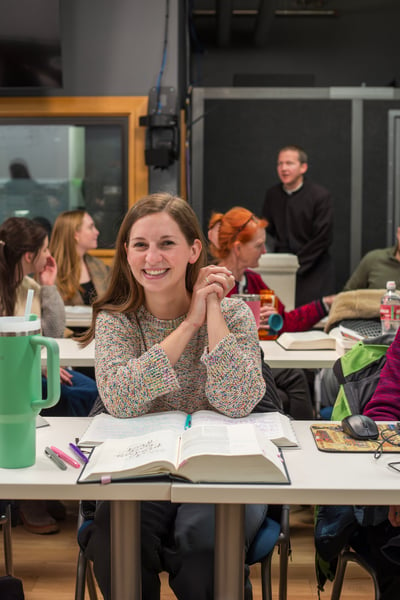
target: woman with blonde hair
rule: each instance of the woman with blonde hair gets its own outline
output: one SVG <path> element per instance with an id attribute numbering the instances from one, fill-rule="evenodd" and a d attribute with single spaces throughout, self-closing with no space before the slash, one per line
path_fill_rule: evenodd
<path id="1" fill-rule="evenodd" d="M 50 240 L 50 251 L 54 257 L 58 266 L 57 285 L 65 305 L 90 305 L 96 297 L 103 294 L 106 288 L 108 277 L 109 267 L 99 259 L 87 253 L 97 247 L 97 241 L 99 233 L 91 216 L 83 209 L 67 211 L 60 214 L 55 221 Z"/>

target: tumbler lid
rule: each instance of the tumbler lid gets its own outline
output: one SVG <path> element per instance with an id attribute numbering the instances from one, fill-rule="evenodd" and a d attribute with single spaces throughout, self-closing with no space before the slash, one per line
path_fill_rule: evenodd
<path id="1" fill-rule="evenodd" d="M 24 316 L 14 316 L 0 317 L 0 337 L 10 337 L 19 336 L 40 334 L 41 324 L 40 319 L 35 315 L 31 314 L 28 321 Z"/>

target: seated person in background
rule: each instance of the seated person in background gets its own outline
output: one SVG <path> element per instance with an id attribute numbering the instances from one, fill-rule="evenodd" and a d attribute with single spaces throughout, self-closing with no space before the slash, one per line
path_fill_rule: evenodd
<path id="1" fill-rule="evenodd" d="M 55 285 L 57 267 L 53 257 L 49 254 L 47 233 L 41 226 L 26 218 L 10 217 L 0 227 L 0 316 L 24 316 L 28 290 L 33 288 L 34 292 L 31 312 L 41 317 L 41 327 L 44 335 L 50 337 L 63 337 L 65 322 L 64 305 Z M 61 396 L 59 402 L 53 407 L 42 412 L 41 414 L 67 416 L 87 416 L 97 397 L 97 387 L 94 380 L 70 369 L 60 368 Z M 25 527 L 33 533 L 50 533 L 58 531 L 57 522 L 45 511 L 45 502 L 20 502 L 20 511 Z M 46 397 L 47 379 L 43 376 L 42 381 L 44 398 Z M 29 276 L 34 275 L 36 280 Z"/>
<path id="2" fill-rule="evenodd" d="M 27 217 L 46 216 L 49 212 L 49 200 L 45 188 L 34 179 L 32 177 L 27 164 L 23 159 L 18 158 L 11 161 L 9 165 L 9 170 L 10 178 L 3 187 L 2 194 L 2 221 L 11 216 L 23 216 Z"/>
<path id="3" fill-rule="evenodd" d="M 96 249 L 99 232 L 96 228 L 93 219 L 85 210 L 79 209 L 61 213 L 57 218 L 54 224 L 50 241 L 50 251 L 56 261 L 58 270 L 56 283 L 65 305 L 91 305 L 94 299 L 105 292 L 108 279 L 109 267 L 99 259 L 88 254 L 89 250 Z"/>
<path id="4" fill-rule="evenodd" d="M 93 324 L 83 339 L 84 343 L 96 338 L 95 366 L 99 391 L 106 409 L 116 417 L 123 418 L 169 410 L 180 410 L 190 413 L 203 409 L 217 411 L 231 417 L 247 416 L 262 398 L 265 390 L 257 331 L 252 313 L 243 302 L 225 298 L 235 282 L 231 272 L 224 266 L 207 265 L 206 246 L 195 214 L 186 201 L 166 193 L 159 193 L 142 198 L 127 213 L 119 231 L 109 287 L 104 295 L 93 303 Z M 168 571 L 170 586 L 179 600 L 211 600 L 213 595 L 214 507 L 210 505 L 145 501 L 141 503 L 142 551 L 142 599 L 149 600 L 160 598 L 159 571 Z M 94 561 L 94 570 L 105 599 L 110 598 L 110 561 L 109 508 L 107 503 L 98 503 L 93 524 L 86 528 L 82 542 L 90 559 Z M 264 519 L 266 506 L 246 506 L 246 544 L 250 543 Z M 246 598 L 252 598 L 248 580 Z"/>
<path id="5" fill-rule="evenodd" d="M 394 280 L 399 288 L 400 284 L 400 227 L 397 227 L 396 238 L 396 244 L 392 247 L 380 249 L 376 249 L 369 252 L 362 258 L 359 264 L 344 286 L 343 291 L 363 289 L 385 289 L 387 281 Z"/>
<path id="6" fill-rule="evenodd" d="M 65 325 L 65 314 L 64 305 L 56 287 L 57 265 L 49 250 L 47 233 L 40 225 L 26 218 L 10 217 L 0 227 L 0 238 L 4 243 L 0 245 L 0 315 L 24 315 L 28 289 L 34 289 L 32 312 L 40 317 L 43 335 L 50 337 L 62 337 Z M 45 414 L 69 416 L 88 416 L 97 396 L 97 387 L 95 381 L 73 370 L 60 368 L 61 385 L 61 398 L 56 406 L 45 410 Z M 42 384 L 46 387 L 45 377 Z"/>
<path id="7" fill-rule="evenodd" d="M 218 262 L 219 266 L 224 266 L 232 272 L 236 283 L 228 295 L 239 293 L 258 293 L 263 289 L 269 289 L 259 274 L 250 269 L 257 267 L 260 258 L 266 251 L 266 235 L 265 231 L 266 221 L 258 218 L 250 211 L 242 207 L 235 207 L 224 214 L 216 213 L 210 218 L 209 227 L 210 253 Z M 279 391 L 282 398 L 285 411 L 294 418 L 308 419 L 313 417 L 313 408 L 308 383 L 303 371 L 299 369 L 272 369 L 273 374 Z M 291 332 L 309 330 L 327 314 L 334 297 L 328 296 L 286 312 L 279 298 L 277 310 L 270 306 L 260 307 L 260 324 L 266 323 L 271 312 L 277 312 L 283 317 L 283 327 L 281 332 L 287 331 Z"/>
<path id="8" fill-rule="evenodd" d="M 380 592 L 380 600 L 398 600 L 400 587 L 400 506 L 386 507 L 356 507 L 357 520 L 351 515 L 347 522 L 346 531 L 341 542 L 341 547 L 337 546 L 337 553 L 347 543 L 351 544 L 367 561 L 376 571 Z M 377 388 L 369 401 L 365 406 L 362 413 L 377 421 L 400 421 L 400 416 L 400 329 L 387 352 L 386 362 L 381 372 Z M 323 526 L 336 532 L 337 522 L 329 519 Z M 326 519 L 324 507 L 320 507 L 321 517 Z M 339 507 L 335 507 L 336 515 L 344 512 Z M 397 454 L 392 454 L 392 460 L 396 460 Z M 328 559 L 321 552 L 322 559 Z M 330 556 L 328 560 L 333 560 L 334 556 Z M 342 507 L 345 510 L 353 507 Z"/>

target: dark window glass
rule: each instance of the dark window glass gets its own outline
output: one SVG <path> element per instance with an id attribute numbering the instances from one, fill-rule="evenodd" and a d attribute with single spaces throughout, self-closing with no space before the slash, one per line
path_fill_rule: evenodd
<path id="1" fill-rule="evenodd" d="M 93 218 L 100 232 L 98 243 L 99 248 L 113 248 L 119 226 L 128 208 L 127 193 L 127 146 L 126 123 L 124 119 L 108 118 L 106 124 L 98 120 L 70 123 L 57 120 L 47 124 L 33 124 L 29 122 L 10 124 L 10 119 L 0 119 L 0 222 L 10 216 L 45 217 L 52 225 L 59 212 L 84 207 Z"/>

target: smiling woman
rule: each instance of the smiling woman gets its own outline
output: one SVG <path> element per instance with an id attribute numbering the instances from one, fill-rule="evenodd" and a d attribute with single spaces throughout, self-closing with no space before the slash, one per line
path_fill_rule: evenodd
<path id="1" fill-rule="evenodd" d="M 188 264 L 195 264 L 202 252 L 202 245 L 200 239 L 196 238 L 189 244 L 174 219 L 166 212 L 145 216 L 135 223 L 132 227 L 127 248 L 127 259 L 133 275 L 138 283 L 143 287 L 146 299 L 146 306 L 151 313 L 160 318 L 176 318 L 185 313 L 190 303 L 189 293 L 185 284 L 185 276 Z"/>
<path id="2" fill-rule="evenodd" d="M 223 265 L 207 265 L 206 248 L 199 223 L 193 209 L 183 200 L 165 193 L 148 196 L 138 201 L 126 215 L 119 232 L 109 286 L 104 295 L 93 303 L 93 325 L 83 339 L 88 342 L 96 335 L 95 365 L 99 392 L 106 408 L 112 415 L 123 418 L 148 413 L 181 410 L 189 414 L 201 409 L 213 410 L 232 417 L 248 415 L 262 398 L 265 390 L 256 326 L 249 308 L 240 301 L 225 298 L 235 283 L 231 271 Z M 142 564 L 143 598 L 154 600 L 160 597 L 158 572 L 166 570 L 170 573 L 170 584 L 179 599 L 212 600 L 214 513 L 210 505 L 182 505 L 163 502 L 142 502 Z M 86 555 L 93 560 L 97 578 L 105 598 L 110 598 L 109 563 L 109 526 L 108 505 L 103 503 L 97 508 L 94 524 L 86 533 Z M 246 539 L 250 543 L 266 513 L 266 506 L 247 506 Z"/>

